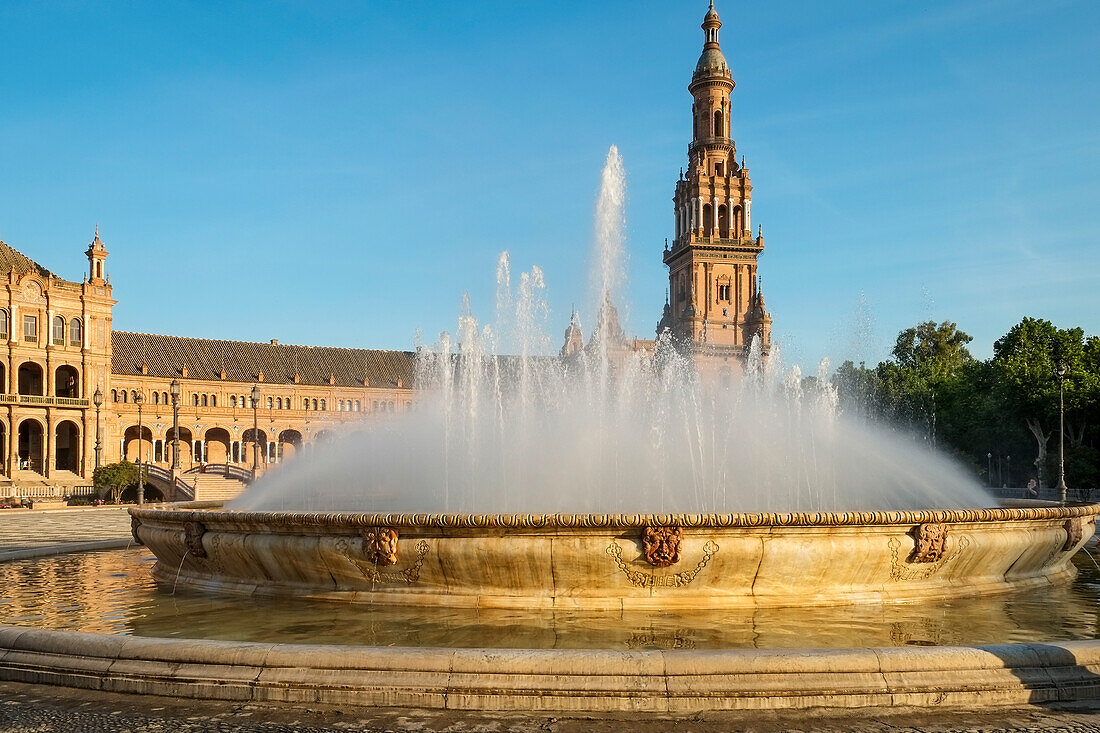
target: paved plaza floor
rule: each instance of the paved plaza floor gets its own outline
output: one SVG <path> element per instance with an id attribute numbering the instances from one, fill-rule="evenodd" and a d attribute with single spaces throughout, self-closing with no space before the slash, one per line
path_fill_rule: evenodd
<path id="1" fill-rule="evenodd" d="M 421 733 L 471 733 L 477 731 L 528 733 L 621 733 L 633 730 L 648 733 L 696 733 L 816 731 L 947 733 L 951 731 L 979 731 L 983 733 L 1050 731 L 1057 733 L 1100 731 L 1100 714 L 1079 710 L 1028 709 L 974 713 L 945 710 L 838 714 L 812 710 L 783 714 L 764 712 L 695 715 L 672 719 L 641 714 L 573 717 L 562 715 L 385 709 L 364 709 L 185 701 L 149 696 L 136 696 L 0 682 L 0 731 L 15 733 L 51 731 L 77 731 L 154 733 L 216 731 L 220 733 L 281 733 L 285 731 L 365 731 L 371 733 L 414 731 Z"/>
<path id="2" fill-rule="evenodd" d="M 830 730 L 862 733 L 874 731 L 938 733 L 953 731 L 1007 732 L 1012 731 L 1048 731 L 1071 733 L 1100 730 L 1100 713 L 1081 708 L 1063 709 L 1031 708 L 979 712 L 910 710 L 843 713 L 816 711 L 715 713 L 676 718 L 645 715 L 591 716 L 387 709 L 368 709 L 195 701 L 0 682 L 0 732 L 24 733 L 54 731 L 136 732 L 141 733 L 217 731 L 227 733 L 274 733 L 284 731 L 421 731 L 425 733 L 488 731 L 571 733 L 617 733 L 621 731 L 712 733 L 731 731 L 807 731 Z M 130 539 L 130 521 L 124 507 L 43 511 L 13 510 L 0 512 L 0 560 L 21 556 L 126 545 Z"/>
<path id="3" fill-rule="evenodd" d="M 130 518 L 125 507 L 80 508 L 35 510 L 18 509 L 0 510 L 0 561 L 39 554 L 50 554 L 80 550 L 102 549 L 125 545 L 130 539 Z"/>

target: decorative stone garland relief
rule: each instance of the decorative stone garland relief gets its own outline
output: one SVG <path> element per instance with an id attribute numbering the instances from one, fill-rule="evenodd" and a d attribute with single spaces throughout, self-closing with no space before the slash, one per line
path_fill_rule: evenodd
<path id="1" fill-rule="evenodd" d="M 380 571 L 379 566 L 390 566 L 397 563 L 397 532 L 391 528 L 381 527 L 372 527 L 364 530 L 361 534 L 361 545 L 359 551 L 366 557 L 366 561 L 353 550 L 349 538 L 339 538 L 335 544 L 335 549 L 360 569 L 364 576 L 372 583 L 401 583 L 411 585 L 417 582 L 430 547 L 428 543 L 422 539 L 415 544 L 416 558 L 408 568 L 394 572 Z"/>
<path id="2" fill-rule="evenodd" d="M 924 580 L 933 576 L 945 565 L 958 556 L 963 549 L 969 546 L 970 540 L 965 536 L 959 537 L 954 543 L 954 549 L 948 551 L 948 525 L 941 523 L 925 523 L 917 525 L 908 533 L 914 540 L 914 548 L 903 562 L 900 557 L 901 541 L 895 537 L 891 537 L 888 543 L 891 551 L 891 578 L 895 581 Z M 922 567 L 913 568 L 909 565 L 917 565 Z"/>
<path id="3" fill-rule="evenodd" d="M 613 560 L 618 568 L 635 587 L 681 587 L 689 585 L 706 566 L 710 560 L 719 550 L 719 546 L 712 541 L 707 541 L 703 548 L 703 557 L 693 569 L 683 571 L 679 573 L 667 575 L 658 575 L 631 569 L 622 558 L 622 549 L 613 539 L 605 551 Z"/>

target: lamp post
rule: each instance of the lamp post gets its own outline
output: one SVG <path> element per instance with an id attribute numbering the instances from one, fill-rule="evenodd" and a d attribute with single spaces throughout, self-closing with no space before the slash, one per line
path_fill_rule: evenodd
<path id="1" fill-rule="evenodd" d="M 142 466 L 143 458 L 142 453 L 143 433 L 142 410 L 142 405 L 144 401 L 143 393 L 139 392 L 135 398 L 138 408 L 139 425 L 138 444 L 138 477 L 137 502 L 140 506 L 143 502 L 144 487 Z"/>
<path id="2" fill-rule="evenodd" d="M 1065 482 L 1064 467 L 1064 381 L 1067 371 L 1064 362 L 1059 364 L 1055 372 L 1059 381 L 1059 398 L 1060 418 L 1059 443 L 1059 480 L 1057 488 L 1060 489 L 1061 501 L 1064 505 L 1067 500 L 1067 487 Z"/>
<path id="3" fill-rule="evenodd" d="M 257 383 L 251 390 L 251 397 L 254 416 L 253 440 L 254 446 L 253 480 L 257 476 L 259 463 L 258 423 L 258 409 L 260 398 L 260 390 Z"/>
<path id="4" fill-rule="evenodd" d="M 95 452 L 95 469 L 100 468 L 101 462 L 101 444 L 100 421 L 100 411 L 104 398 L 104 394 L 98 385 L 93 395 L 93 403 L 96 409 L 96 432 L 94 452 Z"/>
<path id="5" fill-rule="evenodd" d="M 173 411 L 173 442 L 172 471 L 175 472 L 179 470 L 179 425 L 178 420 L 180 396 L 180 383 L 176 378 L 170 384 L 170 392 Z"/>
<path id="6" fill-rule="evenodd" d="M 1012 487 L 1011 461 L 1011 455 L 1006 455 L 1006 480 L 1005 482 L 1007 487 Z"/>
<path id="7" fill-rule="evenodd" d="M 987 485 L 992 488 L 992 464 L 991 462 L 992 456 L 991 452 L 987 452 Z"/>

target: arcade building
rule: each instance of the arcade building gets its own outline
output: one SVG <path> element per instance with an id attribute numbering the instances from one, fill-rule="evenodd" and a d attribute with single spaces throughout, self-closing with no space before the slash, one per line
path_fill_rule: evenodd
<path id="1" fill-rule="evenodd" d="M 94 468 L 123 459 L 142 460 L 165 472 L 171 469 L 176 422 L 179 429 L 178 473 L 187 473 L 206 463 L 241 467 L 243 475 L 263 471 L 354 423 L 410 407 L 415 354 L 406 352 L 225 341 L 114 331 L 112 286 L 107 275 L 108 252 L 97 231 L 86 252 L 87 270 L 81 282 L 66 280 L 0 241 L 0 419 L 0 496 L 51 497 L 90 493 Z M 253 389 L 259 399 L 253 410 Z"/>

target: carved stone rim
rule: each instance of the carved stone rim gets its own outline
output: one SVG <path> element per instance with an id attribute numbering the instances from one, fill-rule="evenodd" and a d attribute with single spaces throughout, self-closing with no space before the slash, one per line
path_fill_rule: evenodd
<path id="1" fill-rule="evenodd" d="M 170 505 L 166 508 L 130 508 L 128 513 L 142 520 L 157 520 L 174 523 L 192 521 L 212 524 L 235 523 L 251 523 L 275 526 L 343 526 L 356 528 L 380 525 L 395 527 L 542 529 L 568 528 L 583 529 L 631 529 L 649 526 L 678 526 L 689 528 L 822 527 L 893 525 L 933 523 L 971 523 L 1048 520 L 1063 520 L 1075 517 L 1094 517 L 1100 513 L 1100 503 L 1085 503 L 1066 505 L 988 508 L 984 509 L 800 513 L 664 514 L 402 514 L 335 512 L 260 512 L 221 509 L 221 502 L 190 502 Z"/>

